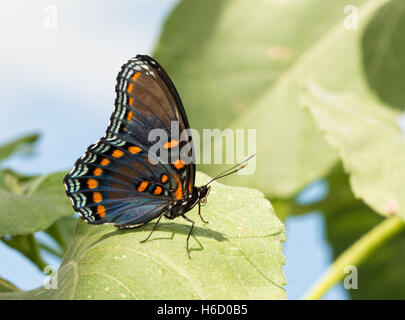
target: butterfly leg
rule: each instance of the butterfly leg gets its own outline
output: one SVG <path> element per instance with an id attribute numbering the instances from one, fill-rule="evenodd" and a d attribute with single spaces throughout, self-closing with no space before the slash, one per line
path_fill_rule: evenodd
<path id="1" fill-rule="evenodd" d="M 152 234 L 155 230 L 157 227 L 157 226 L 159 223 L 163 215 L 164 214 L 161 214 L 153 227 L 149 235 L 143 240 L 139 242 L 142 243 L 146 242 L 150 238 Z"/>
<path id="2" fill-rule="evenodd" d="M 194 227 L 194 221 L 188 218 L 184 215 L 181 216 L 187 221 L 192 223 L 192 224 L 187 237 L 187 253 L 189 258 L 191 259 L 191 257 L 189 247 L 189 239 L 191 235 L 192 231 Z"/>
<path id="3" fill-rule="evenodd" d="M 203 223 L 204 223 L 208 224 L 209 222 L 204 220 L 201 214 L 201 205 L 199 201 L 198 203 L 198 213 Z"/>

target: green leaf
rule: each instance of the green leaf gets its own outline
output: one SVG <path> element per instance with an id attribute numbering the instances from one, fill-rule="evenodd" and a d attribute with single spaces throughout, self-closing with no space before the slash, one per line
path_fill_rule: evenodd
<path id="1" fill-rule="evenodd" d="M 213 182 L 207 206 L 203 207 L 202 215 L 210 222 L 205 226 L 198 217 L 196 208 L 186 215 L 197 222 L 190 240 L 191 260 L 187 256 L 185 247 L 190 225 L 187 221 L 179 219 L 162 221 L 148 242 L 139 244 L 150 232 L 153 226 L 153 222 L 144 227 L 126 231 L 121 231 L 110 225 L 93 226 L 80 221 L 77 225 L 75 234 L 58 273 L 58 289 L 52 290 L 42 288 L 24 293 L 0 294 L 0 298 L 9 299 L 285 299 L 285 279 L 282 272 L 284 260 L 281 243 L 285 238 L 284 226 L 276 216 L 271 205 L 258 190 L 230 187 Z M 202 174 L 197 175 L 197 185 L 205 183 L 211 178 Z"/>
<path id="2" fill-rule="evenodd" d="M 33 263 L 37 266 L 40 271 L 44 270 L 46 263 L 42 259 L 40 253 L 40 248 L 33 234 L 28 235 L 21 235 L 11 236 L 0 238 L 4 243 L 10 247 L 18 251 L 26 257 Z"/>
<path id="3" fill-rule="evenodd" d="M 392 0 L 382 7 L 376 14 L 367 26 L 363 34 L 362 41 L 362 53 L 363 63 L 367 81 L 370 86 L 384 102 L 401 110 L 405 110 L 405 92 L 402 85 L 405 81 L 405 45 L 403 40 L 403 36 L 405 29 L 405 2 L 402 0 Z"/>
<path id="4" fill-rule="evenodd" d="M 44 240 L 41 238 L 35 237 L 35 234 L 9 236 L 5 236 L 0 239 L 5 244 L 11 248 L 18 251 L 26 257 L 42 271 L 43 271 L 46 265 L 42 257 L 43 250 L 59 258 L 63 257 L 73 236 L 75 226 L 77 219 L 71 215 L 67 217 L 63 217 L 54 222 L 48 229 L 44 230 L 56 243 L 57 247 L 50 245 L 49 240 L 48 239 Z"/>
<path id="5" fill-rule="evenodd" d="M 383 215 L 398 214 L 405 220 L 405 139 L 396 123 L 397 113 L 369 99 L 348 95 L 343 96 L 331 94 L 313 83 L 309 83 L 306 92 L 303 97 L 303 103 L 312 113 L 321 131 L 323 131 L 326 139 L 333 147 L 337 149 L 342 160 L 345 169 L 350 175 L 351 186 L 356 197 L 362 198 L 373 209 Z"/>
<path id="6" fill-rule="evenodd" d="M 66 195 L 62 181 L 65 174 L 64 172 L 54 173 L 46 176 L 32 177 L 21 176 L 9 170 L 0 171 L 0 237 L 7 235 L 25 235 L 34 233 L 47 228 L 59 218 L 64 216 L 68 216 L 74 214 L 70 203 Z"/>
<path id="7" fill-rule="evenodd" d="M 381 217 L 361 200 L 355 198 L 350 189 L 348 175 L 344 173 L 342 166 L 338 164 L 327 178 L 329 186 L 329 191 L 326 198 L 318 202 L 306 205 L 291 204 L 292 212 L 300 214 L 312 211 L 323 212 L 326 222 L 326 237 L 332 248 L 334 262 L 344 252 L 375 227 L 379 225 L 385 218 Z M 357 267 L 358 271 L 358 289 L 347 290 L 352 299 L 403 299 L 405 292 L 405 287 L 403 275 L 403 262 L 401 258 L 404 247 L 405 232 L 402 231 L 387 242 L 381 247 L 370 253 Z"/>
<path id="8" fill-rule="evenodd" d="M 49 228 L 44 231 L 53 238 L 57 242 L 60 247 L 62 253 L 64 253 L 67 249 L 73 236 L 75 226 L 77 219 L 73 216 L 69 216 L 67 217 L 63 217 L 54 222 Z"/>
<path id="9" fill-rule="evenodd" d="M 328 179 L 330 187 L 329 197 L 317 208 L 325 212 L 327 238 L 332 247 L 334 257 L 336 258 L 362 236 L 385 219 L 380 217 L 360 200 L 355 199 L 351 193 L 348 178 L 339 165 L 332 173 Z M 353 299 L 405 299 L 405 279 L 403 276 L 403 268 L 405 261 L 403 253 L 405 249 L 405 232 L 402 232 L 375 251 L 364 261 L 358 267 L 358 290 L 348 290 L 348 292 Z"/>
<path id="10" fill-rule="evenodd" d="M 347 58 L 347 51 L 356 45 L 356 32 L 343 27 L 345 2 L 313 0 L 303 2 L 291 1 L 284 5 L 274 1 L 213 1 L 182 1 L 166 22 L 155 52 L 156 56 L 172 77 L 181 95 L 189 116 L 191 126 L 198 129 L 221 127 L 248 129 L 253 128 L 257 130 L 257 169 L 254 175 L 246 177 L 229 177 L 226 181 L 255 187 L 274 197 L 287 197 L 292 195 L 310 182 L 326 174 L 337 161 L 336 155 L 320 135 L 309 114 L 300 110 L 298 101 L 301 85 L 310 73 L 335 89 L 357 88 L 356 82 L 347 79 L 362 79 L 361 64 Z M 365 20 L 386 1 L 379 0 L 363 1 L 358 0 L 350 3 L 359 7 L 361 21 Z M 219 170 L 214 166 L 201 167 L 211 173 Z"/>
<path id="11" fill-rule="evenodd" d="M 8 281 L 4 279 L 0 278 L 0 293 L 11 292 L 21 291 L 18 288 Z"/>
<path id="12" fill-rule="evenodd" d="M 403 232 L 386 243 L 375 251 L 364 261 L 358 267 L 358 290 L 347 290 L 352 299 L 405 299 L 405 280 L 403 276 L 403 268 L 405 261 L 403 253 L 405 249 L 405 232 Z M 327 216 L 327 238 L 333 249 L 333 255 L 336 258 L 355 241 L 381 222 L 384 219 L 374 214 L 364 205 L 361 210 L 350 210 L 333 215 Z"/>
<path id="13" fill-rule="evenodd" d="M 0 161 L 7 158 L 13 154 L 15 153 L 23 150 L 30 146 L 34 143 L 39 139 L 39 134 L 32 134 L 30 135 L 24 136 L 8 143 L 4 145 L 0 146 Z"/>

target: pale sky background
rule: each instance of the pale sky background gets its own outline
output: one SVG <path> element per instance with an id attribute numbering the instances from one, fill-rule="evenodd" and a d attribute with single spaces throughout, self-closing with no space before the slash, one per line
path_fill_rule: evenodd
<path id="1" fill-rule="evenodd" d="M 178 1 L 174 0 L 113 1 L 99 0 L 42 1 L 0 0 L 0 144 L 25 133 L 36 131 L 42 133 L 36 156 L 30 157 L 14 157 L 3 164 L 22 173 L 37 174 L 69 169 L 86 147 L 103 135 L 113 108 L 115 94 L 114 90 L 116 76 L 122 64 L 138 53 L 151 54 L 165 18 Z M 325 240 L 325 227 L 322 215 L 317 212 L 308 215 L 290 218 L 286 220 L 287 240 L 283 245 L 286 258 L 284 270 L 288 283 L 286 287 L 288 298 L 297 300 L 332 262 L 331 250 Z M 0 277 L 5 278 L 24 290 L 36 288 L 41 285 L 46 277 L 17 252 L 0 243 Z M 324 193 L 326 189 L 323 182 L 313 184 L 300 198 L 307 201 Z M 46 29 L 44 25 L 47 15 L 53 8 L 57 8 L 58 22 L 56 29 Z M 326 295 L 326 299 L 347 299 L 348 295 L 341 286 L 337 286 Z M 46 261 L 57 267 L 60 261 L 46 255 Z"/>

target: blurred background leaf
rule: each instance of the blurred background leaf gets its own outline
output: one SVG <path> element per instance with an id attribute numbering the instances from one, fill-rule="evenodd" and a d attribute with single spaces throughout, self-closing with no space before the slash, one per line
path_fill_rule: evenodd
<path id="1" fill-rule="evenodd" d="M 71 204 L 65 194 L 64 187 L 62 182 L 65 172 L 54 173 L 46 176 L 28 177 L 17 174 L 10 170 L 4 170 L 0 172 L 0 186 L 4 186 L 0 190 L 0 237 L 6 235 L 24 235 L 33 233 L 47 228 L 59 218 L 63 216 L 69 216 L 73 214 Z"/>
<path id="2" fill-rule="evenodd" d="M 42 257 L 43 250 L 60 258 L 62 257 L 73 234 L 73 226 L 76 219 L 71 216 L 73 213 L 69 202 L 66 198 L 62 182 L 63 177 L 65 173 L 57 173 L 46 176 L 31 176 L 19 174 L 9 169 L 2 169 L 0 173 L 0 240 L 9 247 L 19 252 L 32 262 L 41 272 L 47 264 Z M 0 147 L 0 159 L 4 160 L 13 155 L 22 151 L 32 152 L 39 135 L 33 134 L 10 142 Z M 55 240 L 59 248 L 51 248 L 47 242 L 36 238 L 35 233 L 46 228 L 46 232 Z M 59 217 L 68 215 L 64 219 Z"/>
<path id="3" fill-rule="evenodd" d="M 0 171 L 0 237 L 7 235 L 29 235 L 37 231 L 45 229 L 62 216 L 72 215 L 72 210 L 69 202 L 66 196 L 62 182 L 65 172 L 51 174 L 46 176 L 31 176 L 19 174 L 9 169 L 4 169 Z M 0 147 L 0 159 L 6 159 L 25 147 L 29 144 L 31 151 L 39 137 L 39 134 L 28 135 L 8 143 Z"/>
<path id="4" fill-rule="evenodd" d="M 77 221 L 77 218 L 73 216 L 66 216 L 68 217 L 63 217 L 55 221 L 49 228 L 44 231 L 54 239 L 59 246 L 60 250 L 55 253 L 57 256 L 62 257 L 68 247 L 73 236 L 75 225 Z M 40 246 L 45 247 L 44 242 Z"/>
<path id="5" fill-rule="evenodd" d="M 48 264 L 46 259 L 44 257 L 45 253 L 53 255 L 56 259 L 62 259 L 68 247 L 73 236 L 74 229 L 77 219 L 71 215 L 67 217 L 63 217 L 55 221 L 49 228 L 43 231 L 51 238 L 45 238 L 37 233 L 33 233 L 25 235 L 7 235 L 0 238 L 3 243 L 9 247 L 19 252 L 32 262 L 40 271 L 43 271 L 45 266 Z"/>
<path id="6" fill-rule="evenodd" d="M 360 32 L 352 33 L 357 44 L 346 49 L 348 60 L 358 69 L 358 61 L 361 61 L 361 70 L 367 77 L 347 77 L 348 88 L 338 88 L 324 82 L 320 86 L 317 72 L 311 75 L 302 99 L 302 104 L 310 110 L 318 126 L 330 144 L 337 149 L 344 166 L 350 177 L 350 181 L 340 168 L 329 177 L 330 192 L 326 200 L 308 207 L 309 210 L 321 210 L 326 216 L 327 236 L 334 249 L 334 258 L 338 256 L 364 234 L 381 222 L 384 218 L 376 216 L 371 208 L 383 215 L 398 214 L 405 219 L 405 190 L 404 186 L 405 138 L 398 125 L 399 111 L 391 108 L 404 109 L 403 90 L 399 87 L 403 80 L 405 46 L 399 39 L 405 27 L 405 9 L 403 1 L 391 1 L 381 7 L 370 19 L 362 20 Z M 359 289 L 348 291 L 352 299 L 404 299 L 403 260 L 405 234 L 402 232 L 376 251 L 359 266 Z M 361 200 L 356 200 L 355 196 L 363 199 L 370 207 L 367 207 Z M 295 204 L 290 204 L 289 209 L 295 210 Z M 350 191 L 350 186 L 354 192 L 354 197 Z M 335 61 L 332 56 L 331 64 Z M 337 52 L 333 49 L 332 55 Z"/>
<path id="7" fill-rule="evenodd" d="M 8 281 L 4 279 L 0 278 L 0 293 L 10 292 L 14 292 L 21 291 L 18 288 Z"/>
<path id="8" fill-rule="evenodd" d="M 383 215 L 398 214 L 405 220 L 405 138 L 402 134 L 396 122 L 398 114 L 390 109 L 370 100 L 347 94 L 343 96 L 338 96 L 325 91 L 314 83 L 309 83 L 306 92 L 303 96 L 303 105 L 311 111 L 321 131 L 323 131 L 328 142 L 338 150 L 346 170 L 350 175 L 350 182 L 355 195 L 361 198 L 376 211 Z"/>
<path id="9" fill-rule="evenodd" d="M 39 138 L 39 134 L 34 133 L 36 134 L 32 134 L 21 137 L 10 142 L 6 144 L 0 146 L 0 161 L 5 159 L 9 157 L 15 153 L 20 152 L 30 153 L 32 150 L 33 145 L 37 142 Z"/>
<path id="10" fill-rule="evenodd" d="M 326 197 L 319 201 L 305 205 L 297 203 L 295 199 L 285 200 L 273 202 L 276 210 L 280 207 L 287 211 L 284 215 L 289 216 L 311 212 L 320 212 L 324 215 L 326 223 L 326 237 L 332 249 L 334 260 L 364 235 L 381 223 L 384 219 L 361 200 L 355 198 L 350 188 L 349 177 L 344 171 L 342 165 L 338 164 L 326 178 L 328 186 L 328 192 Z M 374 252 L 365 260 L 361 264 L 356 266 L 358 270 L 358 289 L 346 290 L 352 299 L 405 299 L 405 280 L 403 271 L 405 247 L 405 231 L 403 231 Z"/>
<path id="11" fill-rule="evenodd" d="M 378 215 L 360 200 L 356 199 L 350 191 L 350 187 L 348 177 L 343 171 L 342 166 L 337 166 L 328 178 L 330 189 L 329 197 L 318 207 L 325 213 L 326 223 L 327 238 L 333 249 L 333 254 L 335 258 L 337 257 L 352 244 L 384 219 Z M 358 290 L 347 290 L 352 299 L 405 299 L 404 259 L 405 247 L 405 232 L 402 232 L 376 251 L 358 266 Z"/>
<path id="12" fill-rule="evenodd" d="M 375 251 L 365 260 L 358 267 L 358 290 L 347 290 L 351 298 L 361 300 L 369 299 L 373 300 L 386 299 L 405 299 L 404 259 L 405 249 L 405 232 L 403 232 L 386 243 Z M 383 218 L 373 213 L 368 207 L 364 206 L 360 209 L 343 211 L 326 216 L 327 234 L 327 238 L 333 248 L 334 258 L 336 258 L 346 249 L 363 235 L 383 221 Z"/>
<path id="13" fill-rule="evenodd" d="M 161 36 L 156 45 L 154 55 L 169 73 L 179 91 L 192 123 L 192 127 L 198 129 L 219 127 L 224 128 L 251 108 L 252 104 L 298 62 L 302 54 L 311 50 L 316 42 L 328 33 L 337 23 L 342 24 L 343 7 L 340 1 L 311 0 L 303 2 L 292 2 L 285 6 L 270 1 L 212 0 L 205 1 L 191 0 L 180 2 L 170 15 L 164 25 Z M 359 5 L 365 2 L 356 0 L 352 4 Z M 317 23 L 308 23 L 309 19 L 316 19 Z"/>
<path id="14" fill-rule="evenodd" d="M 362 34 L 362 60 L 368 83 L 382 101 L 386 103 L 390 106 L 401 110 L 405 110 L 405 92 L 402 88 L 405 81 L 405 61 L 404 57 L 405 51 L 405 43 L 403 40 L 403 36 L 405 28 L 405 2 L 401 0 L 392 0 L 379 9 Z"/>
<path id="15" fill-rule="evenodd" d="M 345 3 L 334 1 L 311 0 L 303 2 L 291 2 L 284 6 L 276 2 L 252 1 L 182 1 L 168 19 L 156 48 L 155 55 L 173 78 L 187 108 L 192 127 L 199 129 L 206 128 L 255 128 L 257 132 L 257 162 L 255 174 L 250 176 L 236 176 L 227 178 L 226 183 L 249 185 L 262 190 L 272 198 L 290 197 L 314 180 L 326 175 L 336 162 L 336 154 L 325 142 L 310 116 L 299 108 L 300 87 L 309 73 L 324 84 L 337 90 L 347 89 L 356 90 L 363 77 L 360 58 L 346 58 L 358 50 L 356 31 L 345 29 L 343 23 Z M 358 6 L 363 25 L 385 1 L 373 0 L 369 1 L 352 1 L 351 5 Z M 202 170 L 212 173 L 220 171 L 216 165 L 201 166 Z"/>
<path id="16" fill-rule="evenodd" d="M 40 248 L 33 234 L 25 235 L 8 236 L 1 238 L 1 239 L 5 244 L 14 249 L 17 250 L 34 263 L 40 270 L 44 270 L 46 263 L 42 260 L 40 252 Z"/>

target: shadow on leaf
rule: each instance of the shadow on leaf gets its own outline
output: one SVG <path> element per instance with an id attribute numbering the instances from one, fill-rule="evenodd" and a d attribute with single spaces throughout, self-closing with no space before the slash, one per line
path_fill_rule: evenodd
<path id="1" fill-rule="evenodd" d="M 151 237 L 147 242 L 150 242 L 158 240 L 172 240 L 175 234 L 189 235 L 190 226 L 184 224 L 170 223 L 160 223 L 156 230 L 154 232 Z M 228 239 L 223 233 L 209 229 L 197 226 L 194 226 L 192 237 L 197 241 L 200 246 L 200 249 L 191 249 L 191 251 L 199 251 L 203 249 L 203 245 L 197 239 L 200 237 L 211 238 L 217 241 L 222 242 Z M 154 223 L 150 223 L 136 228 L 124 230 L 117 229 L 113 231 L 103 235 L 98 239 L 94 241 L 91 245 L 87 247 L 87 250 L 101 242 L 110 238 L 114 236 L 119 236 L 130 233 L 134 233 L 148 231 L 152 231 Z M 159 236 L 159 231 L 171 232 L 171 237 L 163 237 Z"/>

